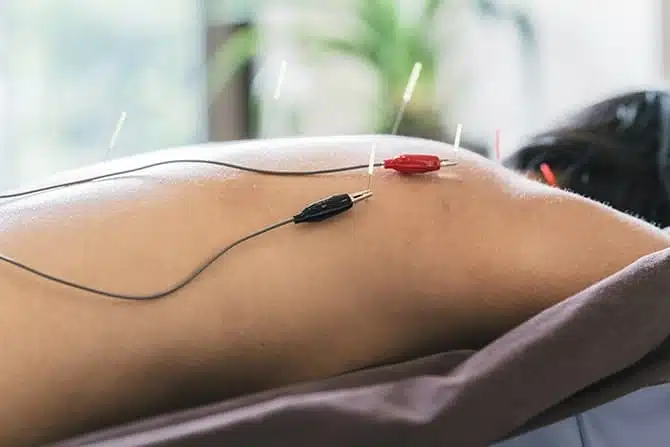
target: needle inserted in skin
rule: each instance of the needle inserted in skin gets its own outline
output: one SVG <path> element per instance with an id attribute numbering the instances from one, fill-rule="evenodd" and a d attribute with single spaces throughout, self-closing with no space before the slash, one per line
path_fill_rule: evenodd
<path id="1" fill-rule="evenodd" d="M 372 177 L 374 172 L 375 164 L 376 146 L 377 145 L 373 144 L 371 150 L 369 159 L 368 170 L 368 185 L 367 189 L 369 190 L 371 186 Z"/>
<path id="2" fill-rule="evenodd" d="M 401 122 L 407 105 L 410 101 L 412 97 L 422 70 L 422 65 L 420 62 L 416 62 L 413 67 L 409 77 L 408 82 L 404 91 L 401 105 L 396 115 L 391 131 L 391 135 L 397 134 Z M 374 172 L 375 162 L 374 164 L 376 147 L 373 145 L 370 155 L 368 173 L 368 189 L 370 189 L 372 178 Z"/>
<path id="3" fill-rule="evenodd" d="M 278 77 L 276 85 L 274 94 L 274 98 L 275 100 L 279 99 L 279 98 L 281 94 L 281 90 L 285 75 L 287 64 L 285 60 L 282 60 L 281 63 Z"/>
<path id="4" fill-rule="evenodd" d="M 407 103 L 410 101 L 416 87 L 422 69 L 422 65 L 420 62 L 416 62 L 413 67 L 405 90 L 403 96 L 403 102 Z"/>
<path id="5" fill-rule="evenodd" d="M 551 186 L 557 186 L 558 183 L 556 177 L 553 172 L 549 165 L 546 163 L 542 163 L 540 166 L 540 170 L 544 178 L 546 183 Z"/>
<path id="6" fill-rule="evenodd" d="M 118 121 L 117 122 L 115 129 L 111 137 L 110 142 L 108 146 L 107 152 L 105 155 L 105 159 L 107 159 L 110 153 L 115 146 L 119 135 L 126 118 L 126 112 L 122 112 Z"/>
<path id="7" fill-rule="evenodd" d="M 460 147 L 462 131 L 462 124 L 458 124 L 456 130 L 454 141 L 454 147 L 457 151 Z"/>
<path id="8" fill-rule="evenodd" d="M 403 94 L 402 101 L 401 105 L 396 115 L 395 120 L 392 127 L 391 134 L 394 135 L 397 133 L 405 111 L 405 109 L 412 97 L 418 81 L 422 69 L 422 65 L 420 62 L 416 62 L 413 67 L 407 84 Z"/>
<path id="9" fill-rule="evenodd" d="M 500 161 L 501 156 L 500 151 L 501 153 L 500 146 L 500 129 L 496 129 L 495 136 L 495 151 L 496 161 Z"/>

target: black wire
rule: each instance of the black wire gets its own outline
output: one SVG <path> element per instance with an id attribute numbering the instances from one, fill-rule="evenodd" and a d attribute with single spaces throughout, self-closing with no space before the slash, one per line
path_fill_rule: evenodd
<path id="1" fill-rule="evenodd" d="M 251 233 L 226 246 L 197 268 L 184 279 L 178 283 L 162 291 L 144 295 L 135 295 L 110 292 L 80 284 L 54 276 L 22 263 L 11 258 L 0 254 L 0 261 L 10 264 L 18 268 L 50 281 L 66 286 L 83 291 L 112 298 L 128 300 L 153 300 L 161 298 L 174 293 L 187 286 L 216 261 L 232 249 L 244 242 L 286 225 L 294 222 L 294 218 L 289 218 Z"/>
<path id="2" fill-rule="evenodd" d="M 326 219 L 349 209 L 353 204 L 351 197 L 345 193 L 335 196 L 329 197 L 309 206 L 296 216 L 286 219 L 249 234 L 224 247 L 180 282 L 162 291 L 144 295 L 135 295 L 110 292 L 80 284 L 49 274 L 7 256 L 0 254 L 0 261 L 47 280 L 79 290 L 111 298 L 129 300 L 152 300 L 161 298 L 174 293 L 190 284 L 194 280 L 216 261 L 232 249 L 244 242 L 290 223 L 315 222 Z M 269 170 L 248 167 L 231 163 L 201 159 L 179 159 L 153 163 L 138 167 L 99 175 L 54 185 L 36 188 L 19 192 L 0 195 L 0 199 L 16 198 L 23 196 L 86 183 L 136 172 L 163 165 L 179 163 L 193 163 L 220 166 L 243 171 L 276 176 L 304 176 L 335 173 L 368 168 L 370 165 L 356 165 L 318 170 L 292 171 Z M 375 163 L 373 167 L 381 167 L 384 163 Z"/>
<path id="3" fill-rule="evenodd" d="M 296 171 L 273 170 L 254 168 L 236 164 L 225 162 L 202 159 L 178 159 L 152 163 L 138 167 L 85 178 L 68 182 L 26 190 L 14 193 L 0 194 L 0 199 L 7 199 L 21 197 L 26 195 L 39 193 L 66 187 L 78 185 L 112 177 L 134 173 L 154 167 L 171 164 L 182 163 L 189 163 L 211 165 L 266 175 L 281 176 L 305 176 L 336 173 L 369 168 L 369 164 L 348 166 L 333 168 L 316 170 Z M 383 162 L 378 162 L 372 166 L 379 167 L 383 166 Z"/>

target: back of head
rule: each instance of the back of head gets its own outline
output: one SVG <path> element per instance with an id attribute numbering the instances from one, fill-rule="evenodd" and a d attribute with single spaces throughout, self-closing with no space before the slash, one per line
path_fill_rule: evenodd
<path id="1" fill-rule="evenodd" d="M 661 226 L 670 226 L 670 137 L 668 126 L 670 122 L 670 93 L 662 91 L 639 91 L 607 99 L 584 109 L 553 130 L 537 136 L 504 162 L 511 169 L 541 176 L 541 164 L 548 165 L 556 177 L 559 186 Z"/>

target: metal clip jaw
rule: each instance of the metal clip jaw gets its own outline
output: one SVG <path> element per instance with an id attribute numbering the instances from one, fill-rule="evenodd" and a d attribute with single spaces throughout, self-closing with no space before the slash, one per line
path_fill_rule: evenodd
<path id="1" fill-rule="evenodd" d="M 368 190 L 365 190 L 349 194 L 350 197 L 353 204 L 354 204 L 372 197 L 373 194 L 371 190 L 367 189 Z"/>
<path id="2" fill-rule="evenodd" d="M 454 161 L 447 160 L 443 160 L 440 162 L 440 166 L 443 167 L 455 166 L 458 165 L 458 162 Z"/>

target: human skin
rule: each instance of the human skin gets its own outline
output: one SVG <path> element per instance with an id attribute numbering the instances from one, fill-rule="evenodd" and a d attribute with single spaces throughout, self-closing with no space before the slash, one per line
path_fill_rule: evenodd
<path id="1" fill-rule="evenodd" d="M 0 445 L 35 445 L 165 411 L 448 349 L 480 346 L 537 313 L 622 268 L 642 256 L 670 246 L 670 236 L 648 224 L 581 197 L 526 179 L 474 154 L 437 143 L 397 137 L 374 136 L 276 140 L 176 149 L 120 160 L 58 176 L 46 184 L 172 158 L 208 158 L 273 169 L 308 169 L 366 163 L 373 144 L 379 159 L 403 153 L 429 153 L 458 161 L 458 165 L 435 173 L 408 177 L 380 170 L 372 179 L 373 197 L 331 221 L 281 228 L 238 246 L 187 287 L 170 296 L 154 301 L 126 301 L 106 298 L 48 282 L 6 264 L 0 264 L 0 337 L 3 343 L 0 394 Z M 69 280 L 114 292 L 149 293 L 171 286 L 223 246 L 251 232 L 298 213 L 305 205 L 329 195 L 368 188 L 367 170 L 334 175 L 301 177 L 274 177 L 193 164 L 179 164 L 4 202 L 0 228 L 0 253 Z"/>

